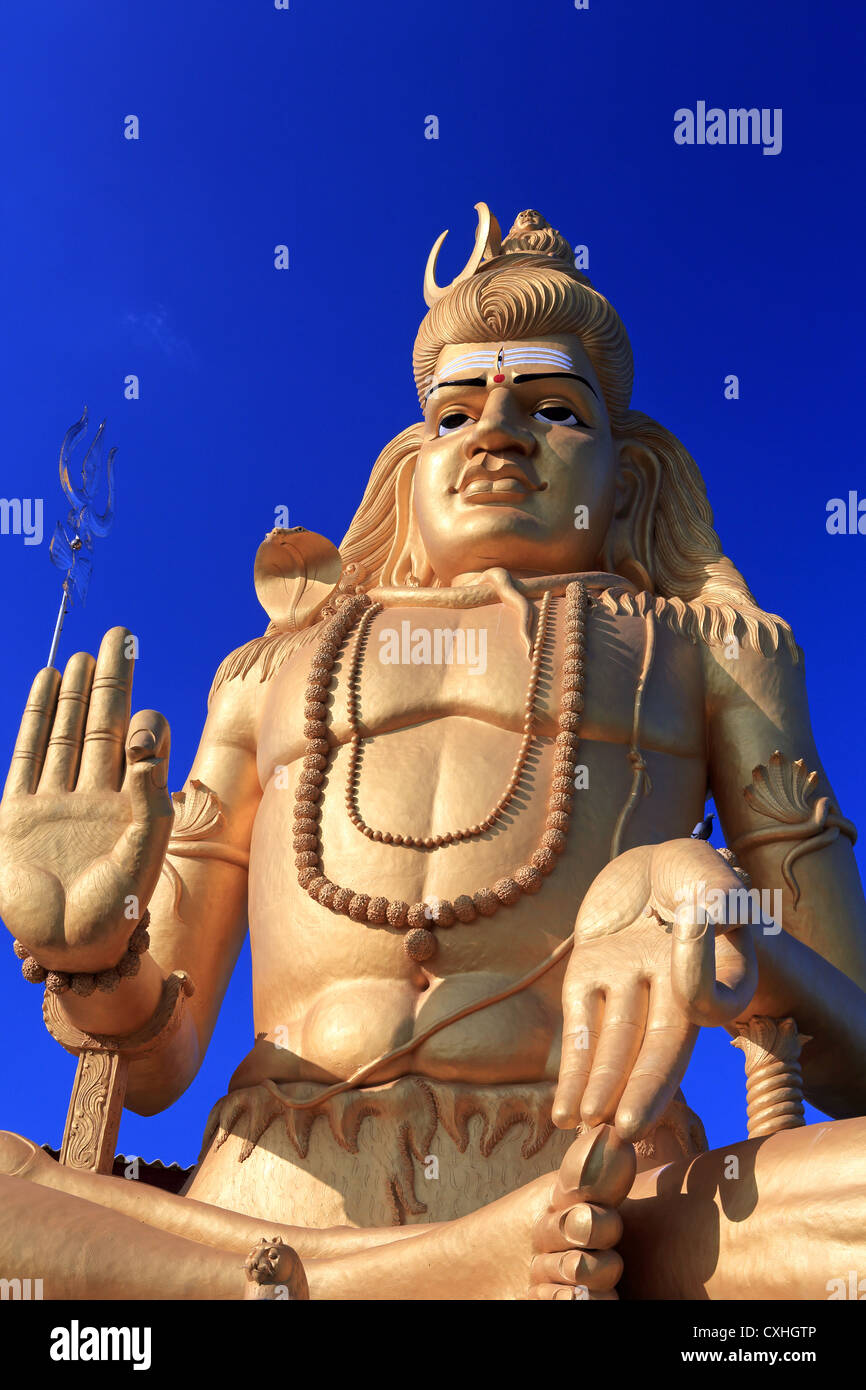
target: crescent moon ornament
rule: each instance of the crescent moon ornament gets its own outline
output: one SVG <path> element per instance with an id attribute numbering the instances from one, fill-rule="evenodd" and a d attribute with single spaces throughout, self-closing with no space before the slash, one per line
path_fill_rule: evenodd
<path id="1" fill-rule="evenodd" d="M 475 205 L 478 221 L 473 252 L 465 267 L 448 286 L 440 287 L 436 281 L 435 274 L 440 250 L 448 233 L 447 229 L 438 238 L 429 254 L 424 279 L 424 298 L 427 305 L 431 308 L 445 296 L 453 287 L 474 275 L 484 259 L 493 259 L 501 254 L 502 233 L 497 220 L 486 203 L 480 202 Z"/>

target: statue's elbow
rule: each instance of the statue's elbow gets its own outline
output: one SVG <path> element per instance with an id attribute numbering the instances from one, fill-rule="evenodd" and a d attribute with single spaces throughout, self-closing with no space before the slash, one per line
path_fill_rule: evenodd
<path id="1" fill-rule="evenodd" d="M 124 1103 L 125 1109 L 144 1117 L 155 1115 L 167 1109 L 183 1095 L 197 1075 L 203 1056 L 195 1026 L 191 1017 L 187 1014 L 168 1046 L 135 1062 L 130 1066 Z"/>

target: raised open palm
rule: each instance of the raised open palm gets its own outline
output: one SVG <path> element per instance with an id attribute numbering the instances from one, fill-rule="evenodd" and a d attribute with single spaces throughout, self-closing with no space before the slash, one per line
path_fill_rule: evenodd
<path id="1" fill-rule="evenodd" d="M 9 930 L 46 969 L 80 972 L 100 971 L 116 964 L 157 883 L 173 821 L 172 802 L 166 787 L 169 740 L 168 722 L 156 711 L 141 711 L 130 720 L 132 678 L 131 633 L 118 626 L 104 636 L 96 663 L 86 652 L 71 656 L 62 678 L 52 666 L 39 671 L 27 700 L 0 807 L 0 916 Z"/>

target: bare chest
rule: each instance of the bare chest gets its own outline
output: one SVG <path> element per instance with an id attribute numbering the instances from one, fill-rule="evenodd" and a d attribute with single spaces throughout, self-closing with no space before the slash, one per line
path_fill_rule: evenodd
<path id="1" fill-rule="evenodd" d="M 402 934 L 336 913 L 304 892 L 291 851 L 294 803 L 305 747 L 306 680 L 316 648 L 313 644 L 284 666 L 271 684 L 260 725 L 259 768 L 264 794 L 253 833 L 250 890 L 258 1029 L 266 1031 L 286 1019 L 286 999 L 292 999 L 291 1052 L 329 1075 L 347 1076 L 358 1063 L 410 1037 L 425 1007 L 450 1011 L 536 966 L 556 939 L 567 937 L 584 892 L 610 856 L 615 827 L 634 786 L 630 747 L 639 744 L 649 769 L 645 795 L 630 820 L 622 848 L 687 833 L 701 812 L 706 785 L 702 673 L 694 647 L 657 626 L 649 650 L 644 619 L 612 615 L 595 604 L 586 619 L 584 710 L 571 827 L 557 870 L 545 880 L 543 899 L 524 895 L 502 915 L 502 929 L 492 933 L 485 918 L 442 933 L 433 971 L 413 963 L 403 949 Z M 327 697 L 327 736 L 332 746 L 319 800 L 318 851 L 324 876 L 348 891 L 404 904 L 452 901 L 513 875 L 539 847 L 549 803 L 566 651 L 563 604 L 554 601 L 540 661 L 537 699 L 531 701 L 533 741 L 514 795 L 491 829 L 434 846 L 434 837 L 482 823 L 508 778 L 525 724 L 530 663 L 516 614 L 499 606 L 462 613 L 386 609 L 371 625 L 356 663 L 356 629 L 340 651 Z M 495 1027 L 488 1012 L 461 1032 L 451 1027 L 411 1063 L 432 1075 L 465 1076 L 470 1063 L 477 1078 L 553 1075 L 560 979 L 552 974 L 541 987 L 501 1006 Z M 357 722 L 364 741 L 356 778 L 351 771 L 349 688 L 356 690 Z M 355 805 L 380 839 L 366 838 L 349 817 L 354 779 Z M 360 1011 L 356 1003 L 361 980 L 370 1002 Z"/>
<path id="2" fill-rule="evenodd" d="M 350 673 L 355 673 L 355 716 L 364 739 L 455 717 L 515 733 L 527 724 L 530 660 L 516 614 L 498 604 L 461 613 L 445 610 L 387 609 L 376 617 L 359 648 L 358 630 L 350 634 L 335 665 L 328 701 L 328 738 L 336 747 L 349 742 L 352 732 L 349 701 Z M 704 754 L 704 722 L 702 680 L 698 654 L 688 641 L 657 625 L 648 651 L 648 630 L 643 617 L 612 615 L 595 603 L 588 614 L 584 657 L 586 681 L 582 737 L 591 742 L 629 744 L 638 740 L 645 749 L 690 758 Z M 266 787 L 276 766 L 293 763 L 303 754 L 305 686 L 315 646 L 304 649 L 276 676 L 264 707 L 259 743 L 259 774 Z M 533 728 L 540 737 L 556 736 L 561 695 L 560 669 L 565 652 L 563 600 L 552 601 L 540 662 L 538 684 L 531 711 Z"/>

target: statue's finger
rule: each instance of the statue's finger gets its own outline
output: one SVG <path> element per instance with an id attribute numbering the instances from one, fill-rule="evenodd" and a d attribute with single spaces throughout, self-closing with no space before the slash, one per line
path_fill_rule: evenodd
<path id="1" fill-rule="evenodd" d="M 131 721 L 126 743 L 126 774 L 123 787 L 129 794 L 133 818 L 110 853 L 110 858 L 137 883 L 154 885 L 161 867 L 173 823 L 174 812 L 167 786 L 168 759 L 170 748 L 170 732 L 168 723 L 159 712 L 148 710 L 137 713 Z"/>
<path id="2" fill-rule="evenodd" d="M 569 999 L 564 1006 L 564 1021 L 559 1078 L 553 1105 L 553 1121 L 560 1129 L 575 1129 L 580 1121 L 580 1108 L 585 1086 L 591 1071 L 594 1053 L 599 1035 L 604 1006 L 603 997 L 600 991 L 596 990 L 586 996 Z"/>
<path id="3" fill-rule="evenodd" d="M 64 672 L 38 787 L 39 793 L 54 793 L 71 790 L 74 786 L 82 749 L 82 738 L 95 663 L 88 653 L 80 652 L 70 657 Z"/>
<path id="4" fill-rule="evenodd" d="M 754 933 L 748 926 L 742 926 L 715 937 L 716 977 L 717 982 L 731 991 L 732 996 L 738 995 L 743 991 L 750 991 L 742 1004 L 747 1007 L 757 983 L 757 960 L 754 948 Z"/>
<path id="5" fill-rule="evenodd" d="M 170 727 L 163 715 L 153 709 L 137 712 L 131 721 L 125 744 L 126 766 L 124 788 L 130 796 L 133 824 L 145 831 L 155 822 L 173 818 L 173 808 L 167 787 L 170 746 Z"/>
<path id="6" fill-rule="evenodd" d="M 82 752 L 81 763 L 76 789 L 87 791 L 119 790 L 122 782 L 124 743 L 128 725 L 134 664 L 132 635 L 125 627 L 115 627 L 105 634 L 101 643 L 93 679 Z"/>
<path id="7" fill-rule="evenodd" d="M 124 788 L 129 790 L 135 779 L 131 775 L 136 766 L 147 761 L 160 763 L 163 776 L 162 786 L 166 786 L 170 743 L 170 726 L 162 714 L 154 710 L 143 710 L 137 712 L 130 720 L 125 742 L 125 755 L 126 765 Z M 159 777 L 153 784 L 158 785 Z"/>
<path id="8" fill-rule="evenodd" d="M 637 981 L 628 988 L 609 991 L 606 997 L 602 1026 L 581 1104 L 580 1117 L 584 1124 L 594 1126 L 607 1121 L 612 1122 L 617 1104 L 623 1093 L 633 1065 L 638 1057 L 644 1036 L 649 1002 L 649 987 L 644 981 Z"/>
<path id="9" fill-rule="evenodd" d="M 617 1109 L 615 1119 L 616 1131 L 620 1136 L 633 1142 L 642 1137 L 662 1115 L 674 1096 L 686 1071 L 698 1029 L 686 1020 L 665 983 L 653 983 L 651 990 L 649 1014 L 644 1041 Z"/>
<path id="10" fill-rule="evenodd" d="M 34 679 L 22 717 L 4 789 L 4 796 L 31 793 L 36 789 L 45 754 L 60 685 L 60 673 L 52 666 L 40 671 Z"/>
<path id="11" fill-rule="evenodd" d="M 726 944 L 721 971 L 717 971 L 716 930 L 703 907 L 696 910 L 678 914 L 672 932 L 671 981 L 674 996 L 685 1017 L 692 1023 L 701 1026 L 720 1026 L 738 1016 L 747 1006 L 757 985 L 757 963 L 753 943 L 748 927 L 733 930 L 725 934 Z"/>

